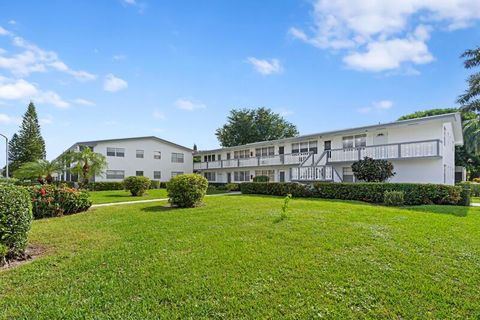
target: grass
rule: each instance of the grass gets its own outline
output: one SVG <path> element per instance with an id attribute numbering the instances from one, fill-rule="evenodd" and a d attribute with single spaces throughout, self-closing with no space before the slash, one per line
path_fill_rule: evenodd
<path id="1" fill-rule="evenodd" d="M 171 209 L 161 202 L 99 208 L 83 214 L 34 221 L 30 241 L 47 249 L 46 255 L 26 264 L 0 272 L 0 318 L 93 318 L 97 319 L 254 318 L 280 318 L 301 319 L 322 317 L 333 318 L 451 318 L 463 319 L 480 317 L 480 271 L 480 208 L 441 206 L 425 206 L 409 208 L 390 208 L 359 203 L 323 200 L 294 199 L 290 202 L 286 220 L 274 223 L 280 214 L 283 199 L 257 196 L 208 197 L 204 206 L 193 209 Z"/>
<path id="2" fill-rule="evenodd" d="M 111 203 L 117 202 L 132 201 L 140 200 L 159 199 L 166 198 L 168 197 L 166 189 L 149 189 L 146 194 L 140 197 L 131 196 L 130 192 L 124 190 L 102 191 L 93 191 L 89 192 L 90 196 L 94 204 Z M 225 193 L 225 191 L 219 190 L 215 190 L 209 189 L 207 194 L 218 194 Z"/>
<path id="3" fill-rule="evenodd" d="M 473 203 L 480 203 L 480 197 L 472 197 L 472 199 L 471 199 Z"/>

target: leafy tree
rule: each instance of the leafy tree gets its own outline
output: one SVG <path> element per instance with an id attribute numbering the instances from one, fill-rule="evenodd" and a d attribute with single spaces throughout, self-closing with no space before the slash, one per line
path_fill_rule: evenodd
<path id="1" fill-rule="evenodd" d="M 386 160 L 374 159 L 366 157 L 362 160 L 357 161 L 352 164 L 352 170 L 356 178 L 368 182 L 384 182 L 390 178 L 395 175 L 394 168 L 391 162 Z"/>
<path id="2" fill-rule="evenodd" d="M 234 109 L 230 111 L 227 124 L 216 130 L 216 135 L 222 147 L 231 147 L 256 142 L 273 140 L 290 137 L 298 135 L 298 131 L 295 125 L 285 120 L 280 114 L 274 113 L 271 109 L 262 107 L 255 109 Z"/>
<path id="3" fill-rule="evenodd" d="M 466 111 L 470 111 L 478 113 L 480 112 L 480 71 L 471 75 L 470 76 L 467 81 L 468 83 L 468 89 L 462 94 L 458 98 L 457 102 L 462 105 L 462 110 Z M 465 59 L 464 64 L 464 68 L 469 69 L 480 66 L 480 47 L 476 47 L 478 48 L 468 50 L 463 53 L 461 57 Z"/>
<path id="4" fill-rule="evenodd" d="M 478 139 L 476 139 L 475 134 L 476 128 L 480 128 L 479 118 L 475 112 L 467 111 L 463 111 L 461 114 L 465 141 L 463 146 L 456 146 L 455 151 L 455 165 L 466 167 L 470 179 L 480 176 L 480 157 L 476 154 L 479 149 L 480 143 Z M 462 111 L 462 109 L 452 108 L 446 108 L 442 109 L 431 109 L 423 111 L 414 112 L 414 113 L 402 116 L 397 120 L 405 120 L 450 113 Z"/>
<path id="5" fill-rule="evenodd" d="M 63 154 L 60 158 L 61 163 L 65 166 L 73 165 L 70 170 L 72 173 L 77 174 L 81 177 L 81 184 L 83 187 L 87 185 L 92 177 L 103 174 L 103 173 L 107 167 L 107 162 L 105 156 L 101 154 L 93 152 L 89 147 L 85 147 L 80 151 L 70 151 Z"/>
<path id="6" fill-rule="evenodd" d="M 62 172 L 63 165 L 60 162 L 55 160 L 51 161 L 42 159 L 35 161 L 22 164 L 14 173 L 14 177 L 20 179 L 36 179 L 42 184 L 46 183 L 51 184 L 53 180 L 53 176 Z"/>

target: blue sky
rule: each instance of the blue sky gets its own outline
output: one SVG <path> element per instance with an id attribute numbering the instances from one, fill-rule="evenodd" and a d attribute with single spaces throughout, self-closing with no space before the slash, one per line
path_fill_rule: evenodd
<path id="1" fill-rule="evenodd" d="M 76 141 L 135 136 L 154 135 L 191 147 L 195 142 L 202 150 L 218 146 L 214 131 L 223 124 L 231 108 L 267 106 L 282 114 L 297 126 L 302 134 L 391 121 L 406 113 L 429 108 L 455 106 L 455 99 L 464 89 L 467 75 L 458 56 L 466 49 L 479 45 L 480 2 L 476 0 L 390 1 L 333 0 L 289 1 L 157 1 L 143 0 L 67 1 L 19 1 L 0 2 L 0 132 L 10 136 L 18 130 L 19 121 L 30 100 L 35 101 L 47 147 L 47 158 L 51 159 Z"/>

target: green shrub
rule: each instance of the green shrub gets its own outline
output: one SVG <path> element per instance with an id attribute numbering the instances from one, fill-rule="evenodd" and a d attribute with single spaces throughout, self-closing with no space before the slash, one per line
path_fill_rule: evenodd
<path id="1" fill-rule="evenodd" d="M 0 185 L 3 184 L 16 184 L 18 181 L 18 179 L 12 178 L 6 179 L 8 178 L 0 177 Z"/>
<path id="2" fill-rule="evenodd" d="M 207 179 L 200 175 L 196 174 L 186 174 L 173 177 L 167 184 L 167 190 L 169 198 L 170 203 L 173 205 L 184 208 L 187 207 L 195 207 L 201 203 L 206 193 L 208 187 L 208 183 Z"/>
<path id="3" fill-rule="evenodd" d="M 71 188 L 74 188 L 75 184 L 75 182 L 69 181 L 53 181 L 53 183 L 52 184 L 56 186 L 63 186 Z"/>
<path id="4" fill-rule="evenodd" d="M 467 183 L 463 183 L 459 185 L 462 189 L 461 194 L 461 199 L 459 204 L 465 206 L 470 206 L 471 202 L 472 191 L 471 188 L 471 184 Z"/>
<path id="5" fill-rule="evenodd" d="M 403 206 L 405 202 L 404 197 L 405 193 L 402 191 L 385 191 L 384 194 L 384 204 L 388 206 Z"/>
<path id="6" fill-rule="evenodd" d="M 471 191 L 471 196 L 476 197 L 480 197 L 480 183 L 464 182 L 458 184 L 461 186 L 466 185 L 467 185 Z"/>
<path id="7" fill-rule="evenodd" d="M 85 188 L 91 191 L 105 191 L 120 190 L 124 190 L 124 186 L 123 182 L 90 182 Z"/>
<path id="8" fill-rule="evenodd" d="M 160 181 L 156 180 L 151 180 L 150 186 L 149 189 L 160 189 L 160 183 L 161 185 Z"/>
<path id="9" fill-rule="evenodd" d="M 476 177 L 478 178 L 474 178 L 471 180 L 475 183 L 480 183 L 480 178 Z"/>
<path id="10" fill-rule="evenodd" d="M 7 260 L 22 256 L 27 245 L 28 235 L 31 226 L 32 218 L 32 210 L 31 201 L 28 193 L 24 188 L 3 183 L 0 187 L 0 265 Z"/>
<path id="11" fill-rule="evenodd" d="M 253 182 L 269 182 L 269 178 L 268 176 L 258 175 L 260 176 L 256 176 L 253 178 Z"/>
<path id="12" fill-rule="evenodd" d="M 378 159 L 374 159 L 367 157 L 363 159 L 357 161 L 352 164 L 352 170 L 356 178 L 362 181 L 369 182 L 384 182 L 396 174 L 393 171 L 393 167 L 392 163 L 386 160 Z"/>
<path id="13" fill-rule="evenodd" d="M 228 192 L 239 191 L 240 191 L 240 187 L 238 183 L 228 183 L 225 187 Z"/>
<path id="14" fill-rule="evenodd" d="M 89 209 L 93 202 L 89 198 L 88 192 L 78 190 L 63 186 L 58 187 L 51 185 L 44 185 L 42 186 L 34 186 L 29 188 L 30 194 L 32 201 L 33 215 L 35 219 L 38 219 L 50 217 L 56 217 L 85 211 Z"/>
<path id="15" fill-rule="evenodd" d="M 316 183 L 312 186 L 293 183 L 252 183 L 240 183 L 241 192 L 245 194 L 260 194 L 281 196 L 285 196 L 289 193 L 296 197 L 315 197 L 331 199 L 350 200 L 354 200 L 375 203 L 383 203 L 385 191 L 403 191 L 405 194 L 405 204 L 410 205 L 433 204 L 461 204 L 461 187 L 436 184 L 391 183 L 336 183 L 322 182 Z"/>
<path id="16" fill-rule="evenodd" d="M 167 187 L 167 182 L 161 181 L 163 182 L 160 182 L 159 188 L 164 189 L 168 188 Z"/>
<path id="17" fill-rule="evenodd" d="M 125 178 L 123 182 L 124 188 L 130 192 L 132 196 L 143 196 L 146 190 L 148 190 L 150 186 L 151 182 L 151 181 L 148 177 L 140 176 L 132 176 Z"/>

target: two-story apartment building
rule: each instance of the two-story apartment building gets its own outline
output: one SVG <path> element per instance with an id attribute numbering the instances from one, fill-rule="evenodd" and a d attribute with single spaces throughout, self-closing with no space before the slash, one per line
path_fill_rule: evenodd
<path id="1" fill-rule="evenodd" d="M 394 166 L 395 176 L 389 181 L 397 182 L 454 184 L 455 158 L 454 146 L 463 144 L 463 137 L 460 113 L 448 114 L 348 129 L 324 132 L 271 141 L 254 143 L 233 147 L 202 151 L 198 153 L 202 161 L 194 164 L 194 171 L 203 174 L 209 181 L 222 183 L 251 181 L 254 176 L 263 175 L 269 176 L 271 181 L 292 181 L 309 182 L 314 181 L 351 182 L 356 181 L 351 168 L 352 163 L 367 156 L 376 159 L 385 159 L 391 161 Z"/>
<path id="2" fill-rule="evenodd" d="M 193 159 L 192 154 L 193 150 L 166 140 L 153 136 L 140 137 L 78 142 L 71 146 L 68 150 L 79 150 L 85 147 L 91 148 L 94 152 L 102 154 L 106 156 L 107 164 L 107 168 L 104 175 L 95 177 L 93 181 L 122 181 L 125 177 L 132 176 L 145 176 L 151 179 L 161 181 L 168 181 L 172 177 L 179 174 L 192 173 L 192 167 Z M 76 179 L 66 169 L 61 179 L 69 182 Z"/>

